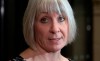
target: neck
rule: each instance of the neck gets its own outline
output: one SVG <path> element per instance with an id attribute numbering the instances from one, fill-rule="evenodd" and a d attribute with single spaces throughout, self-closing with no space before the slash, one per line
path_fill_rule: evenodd
<path id="1" fill-rule="evenodd" d="M 36 60 L 36 61 L 40 60 L 38 61 L 59 61 L 61 58 L 61 54 L 59 52 L 55 53 L 49 52 L 50 53 L 46 52 L 41 54 L 36 54 L 35 58 L 34 56 L 34 61 Z"/>
<path id="2" fill-rule="evenodd" d="M 45 50 L 44 50 L 41 48 L 38 47 L 36 48 L 33 50 L 32 50 L 34 54 L 35 52 L 33 59 L 34 57 L 34 61 L 61 61 L 62 54 L 61 56 L 60 52 L 61 50 L 53 52 L 49 52 Z"/>
<path id="3" fill-rule="evenodd" d="M 41 49 L 43 48 L 37 47 L 33 49 L 31 48 L 26 49 L 21 55 L 22 57 L 26 59 L 26 61 L 62 61 L 62 55 L 60 53 L 61 50 L 52 52 L 48 52 L 48 51 Z"/>

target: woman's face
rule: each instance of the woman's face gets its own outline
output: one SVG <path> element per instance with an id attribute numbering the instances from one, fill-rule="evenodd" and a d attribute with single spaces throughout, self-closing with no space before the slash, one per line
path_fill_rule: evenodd
<path id="1" fill-rule="evenodd" d="M 63 16 L 65 15 L 60 15 L 56 13 L 51 13 L 43 12 L 38 16 L 36 18 L 34 26 L 35 36 L 35 38 L 36 44 L 44 50 L 49 52 L 54 51 L 59 51 L 60 50 L 66 45 L 68 37 L 68 22 L 67 17 Z"/>

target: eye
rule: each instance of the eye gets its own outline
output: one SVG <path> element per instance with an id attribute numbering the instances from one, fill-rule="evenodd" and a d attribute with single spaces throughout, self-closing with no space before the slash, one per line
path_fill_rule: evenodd
<path id="1" fill-rule="evenodd" d="M 59 15 L 58 20 L 60 22 L 62 22 L 66 19 L 64 17 L 60 16 Z"/>
<path id="2" fill-rule="evenodd" d="M 42 23 L 46 23 L 50 20 L 46 17 L 42 17 L 44 18 L 41 18 L 40 22 Z"/>

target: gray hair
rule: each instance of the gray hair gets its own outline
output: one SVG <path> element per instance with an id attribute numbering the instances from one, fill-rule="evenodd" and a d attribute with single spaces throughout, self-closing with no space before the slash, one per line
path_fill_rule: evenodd
<path id="1" fill-rule="evenodd" d="M 76 25 L 73 13 L 72 9 L 68 1 L 66 0 L 29 0 L 28 5 L 25 12 L 23 20 L 23 32 L 26 43 L 32 48 L 33 48 L 35 44 L 35 42 L 34 38 L 35 40 L 34 35 L 34 22 L 36 19 L 36 14 L 37 16 L 42 12 L 49 12 L 47 13 L 58 12 L 56 13 L 60 14 L 64 13 L 68 18 L 69 30 L 68 39 L 68 43 L 71 43 L 75 37 L 76 31 Z"/>

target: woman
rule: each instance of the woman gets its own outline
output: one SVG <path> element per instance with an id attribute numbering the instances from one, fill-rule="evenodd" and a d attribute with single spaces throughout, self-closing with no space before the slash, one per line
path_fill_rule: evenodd
<path id="1" fill-rule="evenodd" d="M 29 46 L 29 48 L 22 52 L 17 58 L 13 59 L 14 60 L 25 61 L 23 60 L 28 61 L 70 61 L 69 59 L 64 57 L 64 56 L 60 55 L 62 54 L 60 53 L 62 48 L 68 44 L 72 42 L 75 37 L 76 31 L 76 24 L 74 18 L 72 9 L 69 4 L 67 0 L 29 0 L 29 2 L 26 10 L 25 13 L 23 21 L 23 32 L 26 42 Z"/>

